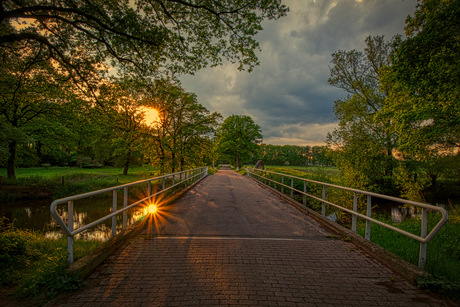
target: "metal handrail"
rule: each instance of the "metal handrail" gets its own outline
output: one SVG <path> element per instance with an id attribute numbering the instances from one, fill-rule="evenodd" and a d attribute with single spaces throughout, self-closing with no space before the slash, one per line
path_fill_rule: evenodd
<path id="1" fill-rule="evenodd" d="M 371 228 L 371 223 L 377 224 L 420 242 L 419 267 L 423 269 L 426 263 L 426 256 L 427 244 L 436 234 L 448 220 L 448 214 L 446 210 L 440 207 L 395 197 L 341 186 L 299 177 L 281 173 L 252 168 L 247 168 L 247 175 L 258 181 L 262 184 L 271 188 L 269 184 L 267 185 L 264 181 L 270 182 L 274 183 L 282 188 L 282 192 L 284 193 L 283 187 L 291 190 L 291 199 L 294 191 L 303 195 L 304 206 L 306 203 L 306 196 L 319 201 L 322 203 L 322 215 L 326 216 L 326 204 L 337 208 L 348 213 L 352 214 L 352 231 L 356 234 L 357 222 L 358 217 L 366 220 L 365 239 L 370 240 Z M 372 209 L 372 197 L 375 197 L 422 208 L 421 235 L 419 236 L 380 221 L 371 217 Z M 354 193 L 353 208 L 352 210 L 326 200 L 326 187 L 335 188 L 342 190 L 349 191 Z M 431 231 L 428 235 L 427 230 L 427 218 L 428 210 L 439 211 L 443 215 L 441 219 Z M 306 182 L 322 185 L 323 198 L 319 198 L 306 192 Z M 357 212 L 357 194 L 367 195 L 367 210 L 366 215 Z M 304 182 L 304 192 L 294 188 L 294 179 L 299 180 Z M 284 178 L 291 178 L 291 186 L 284 184 Z M 275 180 L 262 176 L 266 174 L 271 174 L 275 175 Z M 281 182 L 276 181 L 276 176 L 281 176 Z"/>
<path id="2" fill-rule="evenodd" d="M 194 169 L 178 172 L 157 177 L 142 180 L 117 186 L 58 199 L 53 201 L 50 206 L 50 212 L 57 222 L 67 237 L 68 241 L 68 253 L 67 262 L 70 264 L 74 262 L 73 248 L 74 242 L 74 236 L 111 218 L 112 218 L 112 237 L 116 235 L 116 216 L 123 213 L 123 221 L 122 232 L 127 228 L 127 210 L 139 205 L 186 182 L 192 182 L 199 181 L 207 175 L 208 167 L 202 167 Z M 112 213 L 77 229 L 73 229 L 73 211 L 74 201 L 105 193 L 112 192 Z M 140 200 L 128 205 L 128 188 L 147 183 L 148 183 L 148 196 Z M 57 205 L 68 204 L 68 214 L 67 225 L 57 211 Z M 162 180 L 162 189 L 152 195 L 151 191 L 151 181 Z M 118 209 L 117 198 L 117 190 L 123 190 L 123 208 Z M 172 178 L 172 185 L 166 188 L 166 179 Z M 175 181 L 178 176 L 179 181 Z"/>

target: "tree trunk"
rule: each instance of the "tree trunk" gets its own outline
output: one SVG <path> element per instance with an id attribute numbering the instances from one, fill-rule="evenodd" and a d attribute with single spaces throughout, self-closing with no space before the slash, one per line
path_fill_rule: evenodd
<path id="1" fill-rule="evenodd" d="M 130 162 L 131 151 L 128 151 L 126 161 L 124 165 L 123 175 L 127 175 L 128 173 L 129 166 Z"/>
<path id="2" fill-rule="evenodd" d="M 15 161 L 16 157 L 17 141 L 15 140 L 13 140 L 9 143 L 8 148 L 9 146 L 9 156 L 7 162 L 7 178 L 10 179 L 14 179 L 16 178 L 15 173 Z"/>
<path id="3" fill-rule="evenodd" d="M 171 173 L 175 173 L 175 169 L 176 169 L 175 165 L 176 163 L 175 159 L 176 159 L 174 151 L 171 151 Z"/>

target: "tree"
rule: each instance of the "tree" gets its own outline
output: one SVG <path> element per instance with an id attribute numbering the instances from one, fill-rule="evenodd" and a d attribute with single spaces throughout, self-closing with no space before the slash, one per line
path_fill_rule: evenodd
<path id="1" fill-rule="evenodd" d="M 243 159 L 246 159 L 257 153 L 259 149 L 259 145 L 262 141 L 262 135 L 260 126 L 255 123 L 254 122 L 251 117 L 242 115 L 233 115 L 228 117 L 220 127 L 217 132 L 218 146 L 218 151 L 227 156 L 235 163 L 235 167 L 238 169 Z"/>
<path id="2" fill-rule="evenodd" d="M 379 81 L 382 68 L 389 64 L 389 55 L 392 49 L 392 43 L 385 41 L 383 36 L 370 37 L 366 38 L 366 47 L 363 53 L 355 50 L 335 52 L 332 56 L 333 66 L 330 70 L 330 77 L 328 81 L 332 85 L 343 89 L 349 94 L 346 98 L 335 101 L 334 111 L 339 121 L 339 128 L 328 134 L 328 144 L 336 148 L 336 162 L 341 171 L 346 184 L 365 189 L 370 188 L 382 192 L 382 188 L 392 188 L 392 174 L 395 163 L 392 153 L 397 143 L 397 136 L 389 130 L 390 121 L 385 119 L 377 121 L 375 117 L 382 108 L 386 97 L 386 92 L 379 89 Z"/>
<path id="3" fill-rule="evenodd" d="M 407 18 L 405 27 L 407 39 L 397 42 L 391 58 L 391 65 L 385 71 L 383 82 L 389 92 L 382 117 L 391 118 L 393 130 L 400 134 L 400 141 L 399 150 L 427 161 L 432 155 L 442 151 L 456 151 L 460 146 L 460 20 L 460 2 L 456 0 L 423 0 L 418 5 L 415 14 Z"/>
<path id="4" fill-rule="evenodd" d="M 121 79 L 102 87 L 102 95 L 105 99 L 104 104 L 105 107 L 101 116 L 105 117 L 106 123 L 111 132 L 108 133 L 109 148 L 111 148 L 112 156 L 116 161 L 117 165 L 123 166 L 123 175 L 127 175 L 129 167 L 133 164 L 142 160 L 142 149 L 146 147 L 147 126 L 144 121 L 144 114 L 140 108 L 140 104 L 135 99 L 135 88 L 130 87 L 132 79 Z"/>
<path id="5" fill-rule="evenodd" d="M 154 150 L 159 161 L 162 173 L 168 169 L 174 172 L 178 169 L 182 171 L 185 166 L 196 166 L 202 164 L 203 154 L 206 150 L 212 150 L 212 144 L 211 139 L 221 117 L 219 113 L 210 113 L 207 109 L 197 102 L 197 98 L 195 94 L 185 92 L 182 88 L 168 81 L 164 82 L 157 82 L 157 88 L 153 94 L 152 100 L 149 105 L 148 99 L 143 102 L 158 110 L 159 116 L 159 120 L 150 129 L 149 135 L 153 140 Z"/>
<path id="6" fill-rule="evenodd" d="M 15 168 L 17 148 L 19 143 L 26 141 L 27 137 L 24 128 L 45 115 L 51 116 L 56 110 L 51 107 L 52 104 L 62 104 L 62 98 L 63 88 L 62 83 L 66 77 L 56 72 L 48 60 L 48 56 L 41 46 L 34 42 L 22 42 L 10 49 L 8 53 L 0 53 L 2 65 L 0 67 L 0 120 L 6 128 L 2 132 L 5 136 L 8 149 L 7 168 L 7 174 L 8 178 L 15 178 Z"/>
<path id="7" fill-rule="evenodd" d="M 254 37 L 262 29 L 261 22 L 265 19 L 277 19 L 285 16 L 288 10 L 279 0 L 238 0 L 206 1 L 182 0 L 123 1 L 115 0 L 48 0 L 38 1 L 34 0 L 22 1 L 5 0 L 0 2 L 0 53 L 6 53 L 19 44 L 30 43 L 38 44 L 47 52 L 49 61 L 58 70 L 64 71 L 83 91 L 95 93 L 99 71 L 104 71 L 109 63 L 124 72 L 153 76 L 166 73 L 192 73 L 199 69 L 208 65 L 219 65 L 224 58 L 239 64 L 241 69 L 245 67 L 250 69 L 258 63 L 254 50 L 259 47 Z"/>

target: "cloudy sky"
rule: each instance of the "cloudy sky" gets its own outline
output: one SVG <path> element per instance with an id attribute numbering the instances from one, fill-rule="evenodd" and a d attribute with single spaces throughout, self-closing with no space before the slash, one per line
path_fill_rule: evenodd
<path id="1" fill-rule="evenodd" d="M 328 84 L 330 62 L 332 53 L 338 50 L 364 50 L 364 38 L 370 35 L 384 35 L 389 39 L 395 35 L 404 33 L 404 23 L 407 16 L 415 11 L 416 0 L 284 0 L 290 8 L 288 16 L 277 21 L 267 21 L 263 23 L 264 30 L 257 35 L 262 51 L 258 53 L 260 64 L 251 73 L 238 71 L 236 65 L 226 64 L 218 67 L 201 70 L 193 76 L 181 76 L 182 85 L 186 91 L 196 93 L 200 103 L 213 112 L 218 111 L 225 118 L 233 114 L 250 116 L 261 126 L 265 144 L 288 145 L 325 145 L 326 134 L 336 127 L 337 121 L 333 112 L 333 102 L 338 98 L 346 96 L 345 92 Z"/>

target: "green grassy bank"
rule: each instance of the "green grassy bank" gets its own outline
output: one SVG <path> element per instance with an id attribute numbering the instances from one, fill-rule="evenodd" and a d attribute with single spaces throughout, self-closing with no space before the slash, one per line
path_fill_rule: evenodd
<path id="1" fill-rule="evenodd" d="M 66 261 L 67 253 L 67 239 L 63 236 L 60 240 L 46 239 L 43 234 L 39 232 L 18 229 L 11 225 L 7 225 L 0 217 L 0 277 L 0 287 L 9 289 L 8 293 L 14 297 L 19 298 L 32 297 L 44 294 L 43 300 L 49 299 L 60 293 L 76 289 L 81 286 L 81 281 L 77 276 L 71 275 L 66 271 L 67 265 Z M 101 241 L 95 241 L 77 240 L 74 247 L 75 259 L 79 259 L 100 245 Z"/>
<path id="2" fill-rule="evenodd" d="M 456 299 L 460 299 L 460 215 L 453 210 L 449 214 L 449 220 L 428 244 L 427 251 L 427 258 L 425 270 L 430 273 L 432 277 L 422 279 L 418 281 L 418 287 L 437 292 Z M 419 257 L 420 243 L 379 225 L 372 224 L 371 229 L 371 241 L 414 265 L 418 265 Z M 407 219 L 400 223 L 393 222 L 387 217 L 379 216 L 378 219 L 388 224 L 411 233 L 419 235 L 421 222 L 418 218 Z M 441 218 L 440 214 L 428 214 L 428 230 L 432 229 L 438 223 Z M 358 233 L 363 237 L 365 230 L 365 224 L 361 223 L 358 228 Z"/>
<path id="3" fill-rule="evenodd" d="M 16 179 L 6 179 L 6 169 L 0 169 L 0 176 L 3 177 L 0 189 L 0 200 L 11 200 L 35 198 L 59 198 L 114 186 L 136 181 L 153 177 L 158 176 L 158 168 L 150 166 L 143 166 L 130 168 L 128 175 L 122 175 L 122 168 L 106 167 L 91 169 L 73 167 L 23 168 L 16 169 Z"/>

